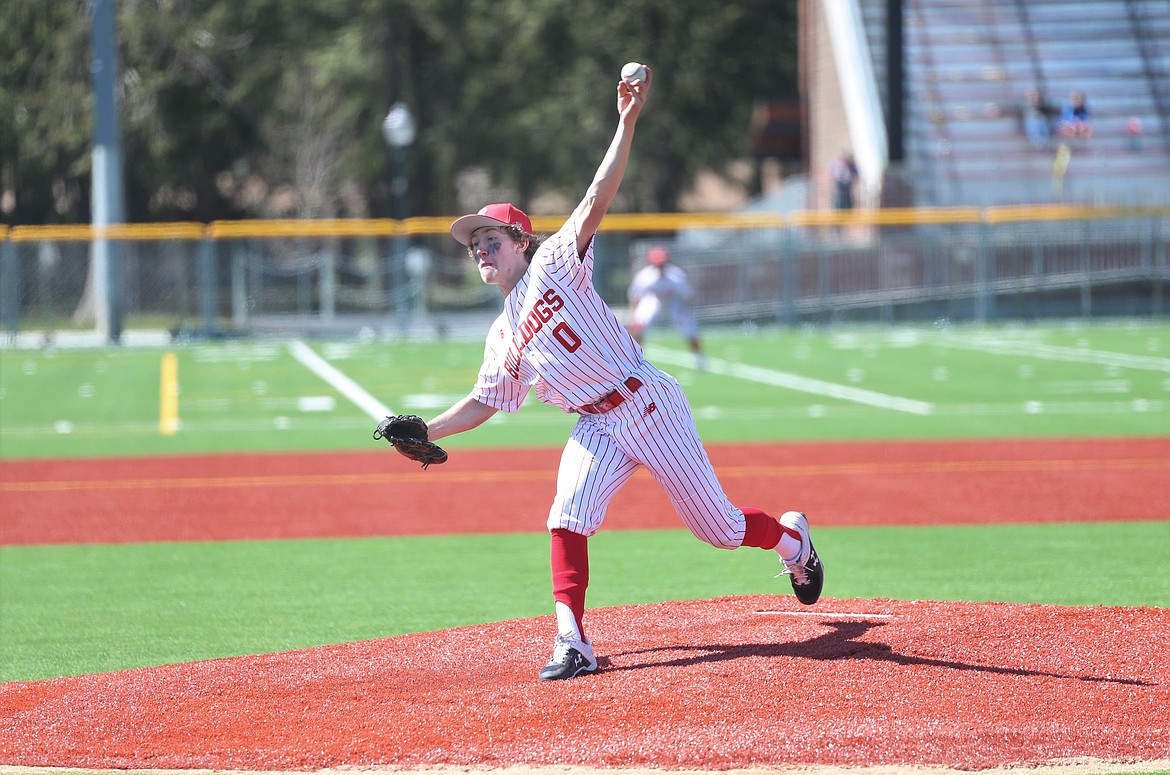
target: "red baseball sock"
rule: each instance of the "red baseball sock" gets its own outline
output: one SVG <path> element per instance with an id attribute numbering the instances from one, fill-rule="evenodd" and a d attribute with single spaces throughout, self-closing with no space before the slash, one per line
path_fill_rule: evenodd
<path id="1" fill-rule="evenodd" d="M 745 534 L 742 546 L 758 547 L 764 549 L 773 549 L 781 539 L 783 528 L 775 518 L 760 510 L 748 507 L 742 509 L 745 519 Z"/>
<path id="2" fill-rule="evenodd" d="M 551 553 L 552 587 L 554 600 L 568 606 L 574 616 L 580 636 L 584 638 L 583 618 L 589 575 L 587 537 L 564 529 L 559 528 L 551 530 Z"/>
<path id="3" fill-rule="evenodd" d="M 742 508 L 745 519 L 745 536 L 742 545 L 775 550 L 784 560 L 793 557 L 801 550 L 801 538 L 799 533 L 784 526 L 776 519 L 764 512 L 753 508 Z"/>

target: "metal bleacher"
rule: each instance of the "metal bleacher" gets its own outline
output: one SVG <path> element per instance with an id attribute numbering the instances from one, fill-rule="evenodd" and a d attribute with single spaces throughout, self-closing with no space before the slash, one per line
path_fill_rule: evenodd
<path id="1" fill-rule="evenodd" d="M 904 0 L 906 93 L 905 140 L 908 172 L 914 184 L 917 205 L 988 205 L 1049 202 L 1132 204 L 1170 202 L 1170 3 L 1166 0 Z M 1055 133 L 1046 147 L 1034 148 L 1023 133 L 1019 110 L 1029 87 L 1036 87 L 1057 107 L 1074 88 L 1085 94 L 1095 132 L 1090 138 L 1064 138 Z M 884 52 L 878 9 L 886 3 L 861 0 L 874 52 Z M 1140 137 L 1129 134 L 1131 118 L 1140 122 Z"/>

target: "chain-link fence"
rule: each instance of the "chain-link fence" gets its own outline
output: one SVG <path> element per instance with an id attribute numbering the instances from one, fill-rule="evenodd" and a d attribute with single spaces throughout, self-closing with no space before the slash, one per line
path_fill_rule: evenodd
<path id="1" fill-rule="evenodd" d="M 674 261 L 688 271 L 696 291 L 694 310 L 705 321 L 829 322 L 847 320 L 957 320 L 1100 315 L 1163 315 L 1170 311 L 1164 288 L 1170 277 L 1170 208 L 1023 207 L 751 215 L 610 215 L 596 244 L 595 286 L 614 307 L 624 305 L 626 283 L 651 245 L 669 245 Z M 105 318 L 110 339 L 129 329 L 161 330 L 171 336 L 240 336 L 271 333 L 431 335 L 448 331 L 462 317 L 482 318 L 500 308 L 498 290 L 483 285 L 465 250 L 449 237 L 447 218 L 419 218 L 402 221 L 281 221 L 119 225 L 99 234 L 88 227 L 17 227 L 0 232 L 0 316 L 9 339 L 95 329 Z M 561 218 L 535 218 L 541 234 L 560 227 Z M 102 245 L 104 284 L 96 274 L 98 245 Z"/>

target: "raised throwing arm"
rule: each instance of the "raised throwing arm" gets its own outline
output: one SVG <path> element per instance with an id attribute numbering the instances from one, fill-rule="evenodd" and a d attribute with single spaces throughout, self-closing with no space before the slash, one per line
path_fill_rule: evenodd
<path id="1" fill-rule="evenodd" d="M 623 79 L 618 81 L 617 90 L 618 125 L 613 138 L 591 184 L 572 215 L 576 231 L 578 255 L 583 255 L 620 187 L 627 166 L 637 120 L 646 102 L 653 80 L 653 74 L 647 66 L 647 80 L 630 82 Z"/>

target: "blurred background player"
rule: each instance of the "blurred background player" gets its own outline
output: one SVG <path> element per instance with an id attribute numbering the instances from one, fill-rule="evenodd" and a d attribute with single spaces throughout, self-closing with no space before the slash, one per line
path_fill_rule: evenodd
<path id="1" fill-rule="evenodd" d="M 631 309 L 631 321 L 628 327 L 632 336 L 640 345 L 647 330 L 666 312 L 687 340 L 695 359 L 697 369 L 705 368 L 706 363 L 699 338 L 697 321 L 689 306 L 693 291 L 685 271 L 671 262 L 669 250 L 664 247 L 653 247 L 647 253 L 647 265 L 635 274 L 628 289 L 628 297 Z"/>

